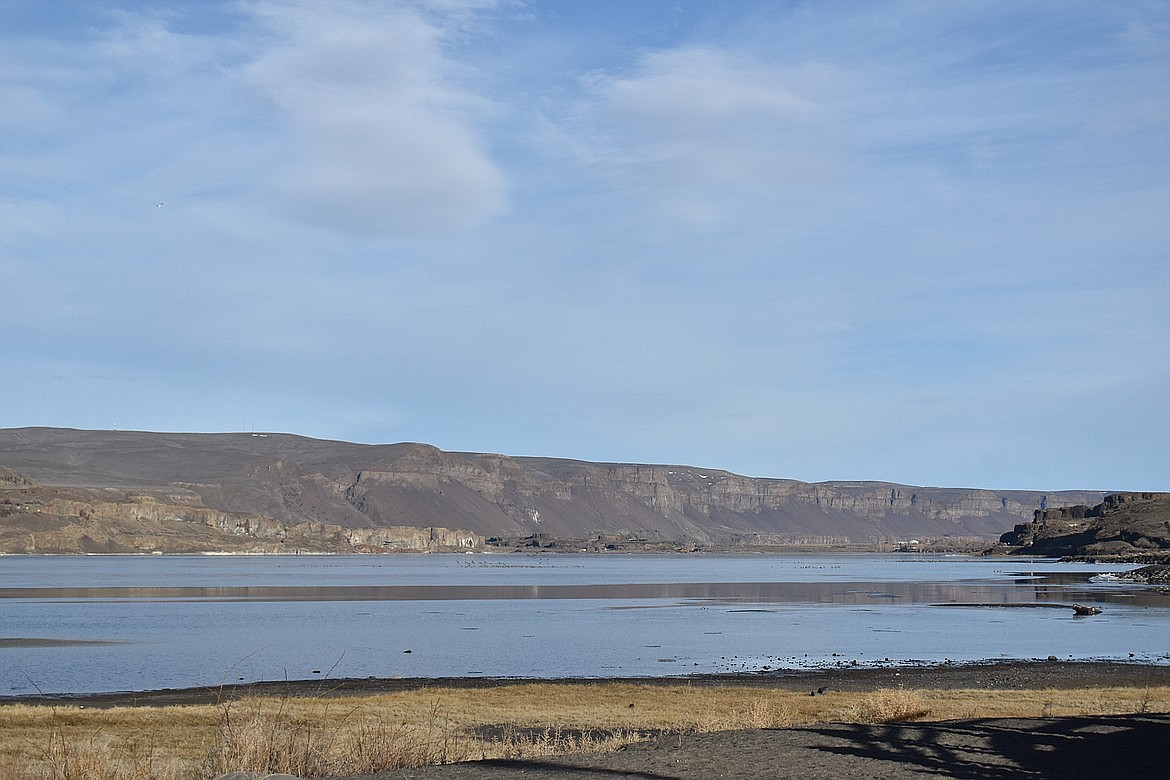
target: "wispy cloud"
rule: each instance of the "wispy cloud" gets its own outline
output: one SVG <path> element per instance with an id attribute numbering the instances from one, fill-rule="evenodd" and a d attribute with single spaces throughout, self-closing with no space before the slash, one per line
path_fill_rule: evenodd
<path id="1" fill-rule="evenodd" d="M 826 99 L 834 89 L 832 70 L 815 66 L 789 69 L 748 59 L 733 51 L 709 46 L 694 46 L 646 53 L 628 72 L 593 71 L 583 78 L 586 98 L 576 109 L 570 123 L 581 162 L 657 202 L 665 212 L 695 227 L 714 227 L 733 209 L 768 192 L 805 190 L 832 176 L 837 166 L 836 131 Z"/>
<path id="2" fill-rule="evenodd" d="M 241 75 L 278 109 L 294 135 L 289 159 L 280 171 L 279 194 L 296 218 L 352 233 L 377 236 L 414 236 L 471 226 L 500 213 L 506 206 L 505 177 L 489 156 L 475 126 L 476 115 L 486 111 L 485 101 L 459 85 L 458 67 L 443 54 L 443 31 L 415 8 L 363 3 L 280 5 L 266 3 L 251 6 L 272 37 L 262 54 L 244 68 Z"/>

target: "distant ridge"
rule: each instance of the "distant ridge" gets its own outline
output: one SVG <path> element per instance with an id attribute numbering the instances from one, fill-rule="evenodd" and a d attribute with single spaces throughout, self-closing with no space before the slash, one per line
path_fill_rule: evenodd
<path id="1" fill-rule="evenodd" d="M 474 548 L 493 538 L 545 546 L 564 540 L 599 546 L 618 543 L 736 546 L 896 545 L 933 540 L 988 542 L 1047 507 L 1101 503 L 1103 491 L 1006 491 L 908 486 L 881 482 L 806 482 L 745 477 L 719 469 L 448 452 L 420 443 L 373 445 L 320 440 L 282 433 L 163 433 L 37 428 L 0 429 L 0 551 L 101 551 L 185 551 L 201 549 L 423 549 Z"/>

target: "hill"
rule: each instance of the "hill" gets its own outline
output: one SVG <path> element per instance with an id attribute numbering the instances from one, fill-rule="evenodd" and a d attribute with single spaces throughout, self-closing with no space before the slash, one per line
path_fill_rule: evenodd
<path id="1" fill-rule="evenodd" d="M 1005 529 L 1050 506 L 1101 501 L 1100 491 L 1043 492 L 917 487 L 879 482 L 806 482 L 747 477 L 716 469 L 447 452 L 419 443 L 368 445 L 272 433 L 186 434 L 34 428 L 0 429 L 0 552 L 79 552 L 320 549 L 331 550 L 475 548 L 489 541 L 532 546 L 648 548 L 667 546 L 884 545 L 932 540 L 967 545 L 991 542 Z"/>
<path id="2" fill-rule="evenodd" d="M 1120 493 L 1108 495 L 1096 506 L 1077 505 L 1035 511 L 1032 522 L 1017 525 L 1013 530 L 1002 535 L 997 552 L 1101 560 L 1124 560 L 1142 562 L 1170 562 L 1170 493 Z"/>

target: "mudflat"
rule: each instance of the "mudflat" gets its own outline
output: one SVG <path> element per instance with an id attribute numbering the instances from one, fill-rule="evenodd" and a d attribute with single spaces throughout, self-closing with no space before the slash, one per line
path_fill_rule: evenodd
<path id="1" fill-rule="evenodd" d="M 911 666 L 865 667 L 843 666 L 811 671 L 776 671 L 764 673 L 641 678 L 565 678 L 538 682 L 554 684 L 604 684 L 608 682 L 633 683 L 648 685 L 736 686 L 804 692 L 820 690 L 869 691 L 890 688 L 953 690 L 962 689 L 1007 690 L 1170 686 L 1170 666 L 1117 662 L 1035 661 L 1000 662 Z M 534 681 L 518 678 L 458 677 L 442 678 L 367 678 L 296 680 L 107 694 L 0 697 L 0 703 L 15 701 L 70 704 L 96 707 L 189 705 L 215 703 L 251 695 L 279 697 L 361 696 L 431 688 L 483 689 Z"/>

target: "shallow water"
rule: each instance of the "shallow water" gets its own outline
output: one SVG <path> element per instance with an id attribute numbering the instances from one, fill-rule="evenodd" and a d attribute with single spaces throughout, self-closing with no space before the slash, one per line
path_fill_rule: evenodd
<path id="1" fill-rule="evenodd" d="M 630 556 L 420 555 L 378 556 L 1 557 L 0 562 L 0 695 L 141 690 L 259 680 L 379 676 L 498 676 L 535 677 L 656 676 L 862 664 L 1039 658 L 1118 659 L 1170 664 L 1170 595 L 1100 575 L 1134 568 L 1015 559 L 908 555 L 800 556 Z M 1071 603 L 1101 605 L 1102 615 L 1074 618 Z"/>

